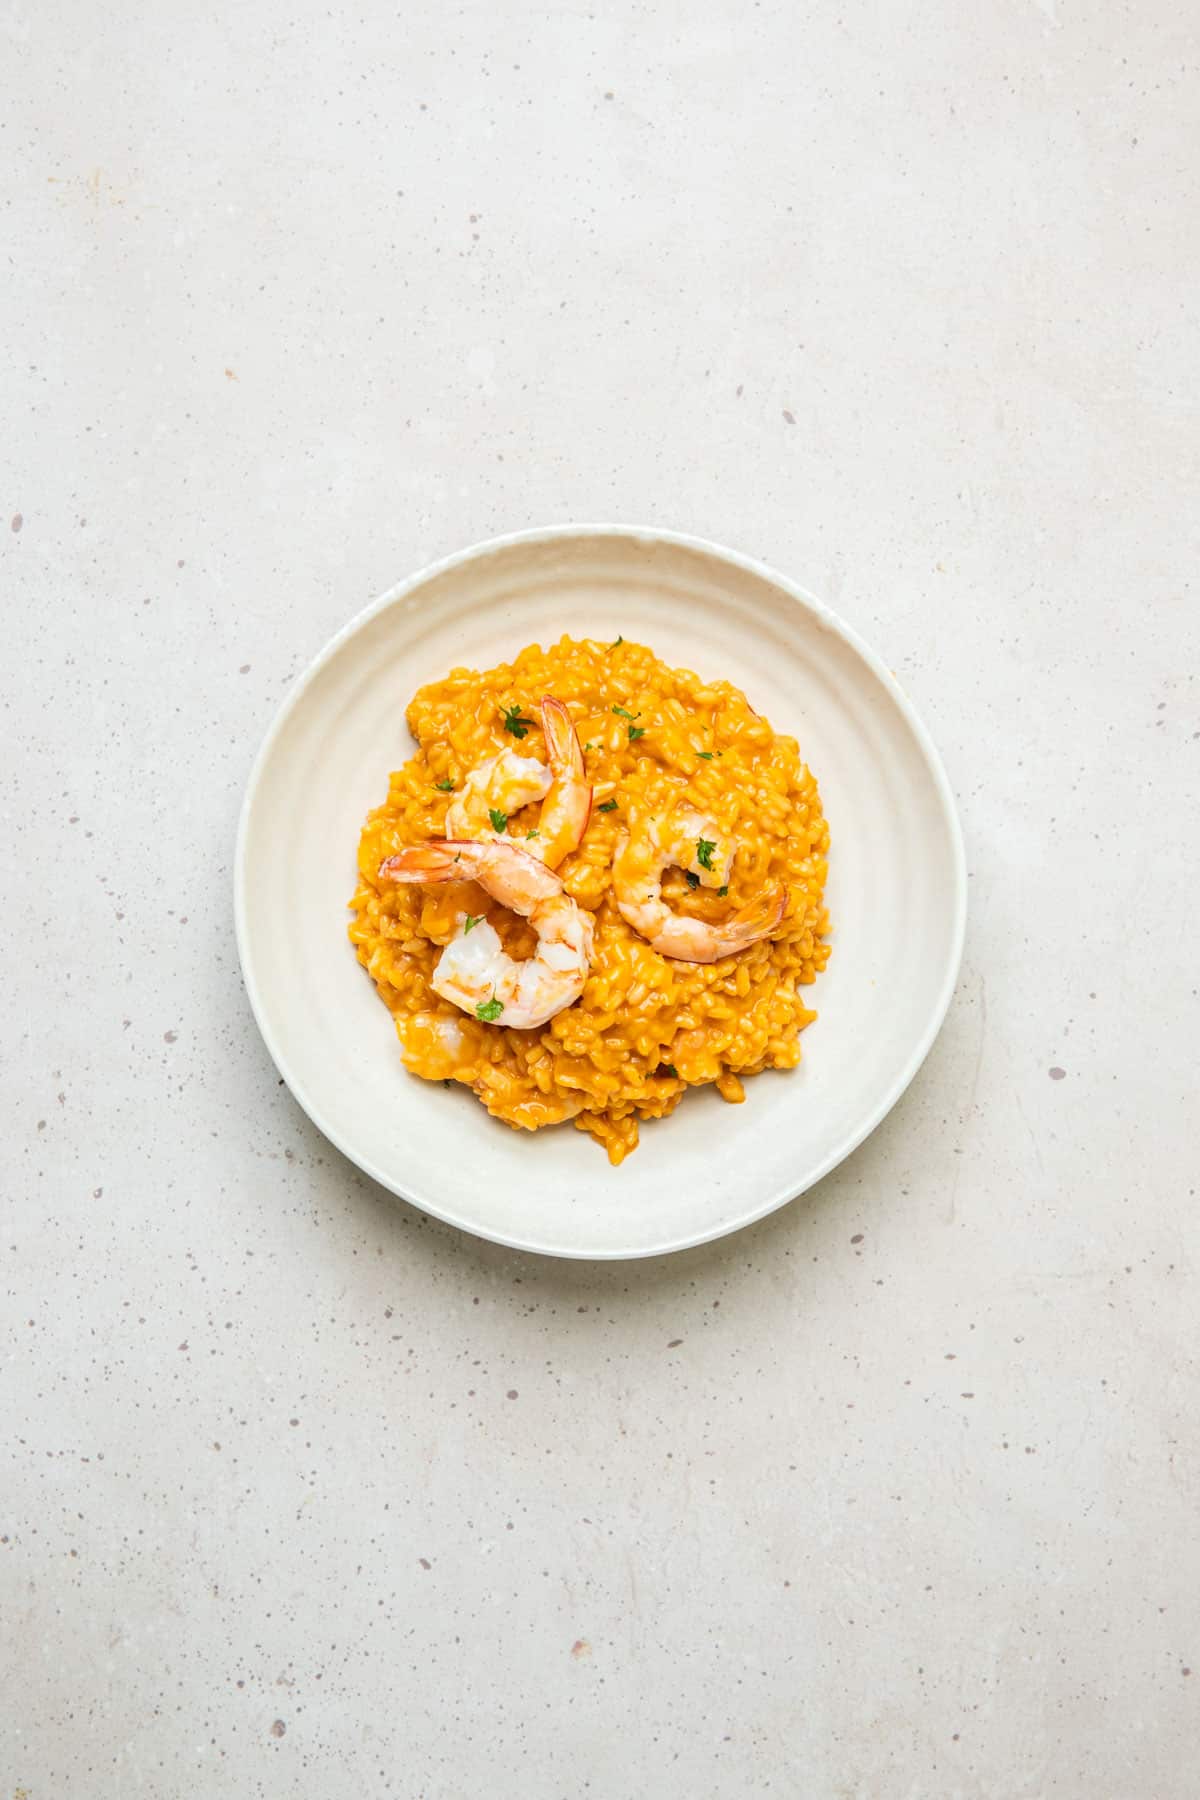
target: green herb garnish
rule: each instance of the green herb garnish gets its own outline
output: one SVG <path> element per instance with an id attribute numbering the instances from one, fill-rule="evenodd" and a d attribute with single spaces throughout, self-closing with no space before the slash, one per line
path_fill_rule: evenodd
<path id="1" fill-rule="evenodd" d="M 494 995 L 489 1001 L 477 1004 L 475 1011 L 477 1018 L 483 1022 L 494 1022 L 500 1017 L 504 1009 L 502 1004 Z"/>
<path id="2" fill-rule="evenodd" d="M 540 837 L 540 832 L 538 828 L 533 828 L 526 833 L 526 840 L 532 839 Z"/>
<path id="3" fill-rule="evenodd" d="M 689 886 L 694 889 L 699 886 L 700 879 L 699 875 L 688 869 L 685 873 L 686 880 Z"/>
<path id="4" fill-rule="evenodd" d="M 609 812 L 617 809 L 617 803 L 615 799 L 611 799 L 597 807 L 599 812 Z"/>
<path id="5" fill-rule="evenodd" d="M 631 712 L 620 706 L 614 705 L 611 710 L 614 715 L 619 716 L 631 721 L 636 719 L 639 715 Z"/>
<path id="6" fill-rule="evenodd" d="M 697 753 L 700 758 L 704 760 L 713 760 L 714 752 L 701 751 Z"/>
<path id="7" fill-rule="evenodd" d="M 619 635 L 617 639 L 609 646 L 614 648 L 620 646 L 623 642 L 623 636 Z"/>
<path id="8" fill-rule="evenodd" d="M 711 872 L 713 867 L 712 860 L 712 855 L 716 846 L 715 841 L 708 840 L 701 837 L 697 840 L 696 858 L 700 867 Z"/>
<path id="9" fill-rule="evenodd" d="M 718 897 L 724 897 L 728 895 L 728 885 L 723 885 L 717 889 Z"/>
<path id="10" fill-rule="evenodd" d="M 468 934 L 472 928 L 480 922 L 482 916 L 478 916 L 466 915 L 464 925 L 463 935 Z"/>
<path id="11" fill-rule="evenodd" d="M 503 833 L 506 829 L 508 821 L 508 815 L 502 811 L 493 808 L 488 811 L 494 830 L 498 833 Z"/>
<path id="12" fill-rule="evenodd" d="M 515 703 L 503 709 L 504 715 L 503 721 L 504 729 L 519 739 L 523 739 L 527 734 L 529 728 L 534 724 L 533 720 L 520 717 L 520 705 Z"/>
<path id="13" fill-rule="evenodd" d="M 638 727 L 634 725 L 629 725 L 627 729 L 628 740 L 632 743 L 641 738 L 645 733 L 645 728 Z"/>
<path id="14" fill-rule="evenodd" d="M 658 1072 L 669 1076 L 678 1079 L 678 1072 L 676 1068 L 673 1064 L 660 1064 Z"/>
<path id="15" fill-rule="evenodd" d="M 446 792 L 453 791 L 455 787 L 454 781 L 448 778 L 439 781 L 435 784 L 438 790 Z"/>

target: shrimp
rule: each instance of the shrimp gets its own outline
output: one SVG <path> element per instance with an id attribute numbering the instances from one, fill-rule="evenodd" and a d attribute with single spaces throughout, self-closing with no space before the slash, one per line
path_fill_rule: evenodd
<path id="1" fill-rule="evenodd" d="M 776 930 L 787 904 L 787 888 L 772 886 L 718 925 L 672 912 L 661 896 L 661 876 L 670 865 L 689 871 L 707 889 L 726 887 L 734 851 L 712 819 L 682 808 L 665 819 L 651 817 L 622 839 L 613 865 L 613 892 L 621 915 L 658 953 L 679 960 L 708 964 L 737 953 Z"/>
<path id="2" fill-rule="evenodd" d="M 538 759 L 525 757 L 509 748 L 470 771 L 461 792 L 450 803 L 445 816 L 445 834 L 448 839 L 499 840 L 507 834 L 495 831 L 491 815 L 493 811 L 506 816 L 532 802 L 546 799 L 553 782 L 553 772 Z"/>
<path id="3" fill-rule="evenodd" d="M 581 841 L 590 816 L 592 789 L 586 782 L 583 754 L 566 706 L 549 696 L 541 703 L 542 724 L 549 765 L 507 749 L 470 772 L 462 790 L 446 810 L 445 833 L 448 840 L 508 841 L 503 831 L 495 831 L 495 815 L 509 815 L 538 799 L 544 802 L 535 834 L 526 840 L 527 851 L 553 870 Z"/>
<path id="4" fill-rule="evenodd" d="M 463 914 L 459 930 L 440 956 L 431 981 L 435 992 L 483 1022 L 501 1024 L 518 1029 L 536 1029 L 580 997 L 592 962 L 594 928 L 591 916 L 564 893 L 562 880 L 525 849 L 506 841 L 453 840 L 408 847 L 380 864 L 379 879 L 411 883 L 440 883 L 474 880 L 493 898 L 528 920 L 539 939 L 535 956 L 521 963 L 509 957 L 490 922 Z"/>

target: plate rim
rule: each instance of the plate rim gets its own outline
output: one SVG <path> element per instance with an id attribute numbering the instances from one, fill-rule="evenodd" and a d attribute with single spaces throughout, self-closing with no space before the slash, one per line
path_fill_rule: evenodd
<path id="1" fill-rule="evenodd" d="M 967 911 L 967 872 L 963 832 L 949 778 L 930 733 L 896 675 L 853 627 L 811 592 L 760 559 L 691 533 L 619 522 L 565 523 L 524 528 L 484 539 L 425 565 L 389 588 L 346 621 L 310 661 L 274 715 L 252 763 L 239 813 L 233 871 L 235 937 L 243 982 L 258 1031 L 289 1092 L 313 1124 L 347 1160 L 389 1192 L 428 1215 L 479 1238 L 523 1252 L 581 1261 L 639 1260 L 694 1248 L 741 1231 L 802 1196 L 850 1156 L 876 1130 L 910 1085 L 939 1035 L 956 987 L 964 952 Z M 247 919 L 246 878 L 250 818 L 268 761 L 285 725 L 322 669 L 370 620 L 417 587 L 465 563 L 507 548 L 589 537 L 623 537 L 675 546 L 717 558 L 773 585 L 814 616 L 821 627 L 838 635 L 892 692 L 925 760 L 949 832 L 954 874 L 952 941 L 934 1006 L 914 1048 L 876 1106 L 794 1188 L 790 1183 L 728 1222 L 654 1245 L 607 1249 L 565 1247 L 486 1228 L 437 1203 L 406 1190 L 344 1140 L 292 1070 L 271 1028 L 256 980 Z"/>

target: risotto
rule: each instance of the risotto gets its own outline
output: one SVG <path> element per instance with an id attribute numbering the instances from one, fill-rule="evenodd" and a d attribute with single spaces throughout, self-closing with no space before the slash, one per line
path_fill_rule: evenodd
<path id="1" fill-rule="evenodd" d="M 816 1016 L 802 998 L 828 960 L 829 919 L 823 903 L 829 838 L 816 782 L 792 737 L 777 735 L 734 686 L 665 665 L 644 645 L 564 639 L 546 651 L 535 645 L 483 674 L 462 667 L 416 692 L 406 715 L 418 752 L 390 777 L 387 801 L 368 816 L 360 841 L 350 940 L 395 1020 L 405 1066 L 420 1077 L 468 1085 L 496 1119 L 529 1131 L 568 1120 L 600 1141 L 615 1165 L 637 1146 L 639 1121 L 671 1114 L 689 1087 L 713 1084 L 727 1102 L 743 1100 L 743 1077 L 799 1063 L 799 1034 Z M 575 830 L 564 829 L 562 794 L 533 762 L 555 764 L 551 711 L 564 721 L 585 785 Z M 437 969 L 447 945 L 457 957 L 510 976 L 473 1005 Z M 529 903 L 499 904 L 491 865 L 528 873 Z M 480 771 L 507 752 L 499 770 L 513 772 L 508 810 L 494 804 Z M 547 1002 L 528 1000 L 536 977 L 560 985 L 560 1009 L 541 1021 Z"/>

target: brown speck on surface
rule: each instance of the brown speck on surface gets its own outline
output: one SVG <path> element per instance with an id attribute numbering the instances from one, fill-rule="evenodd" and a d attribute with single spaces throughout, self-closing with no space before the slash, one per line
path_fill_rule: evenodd
<path id="1" fill-rule="evenodd" d="M 792 412 L 787 409 L 783 409 L 782 415 L 785 421 L 793 425 L 796 423 L 795 418 Z"/>
<path id="2" fill-rule="evenodd" d="M 1048 1072 L 1050 1079 L 1057 1081 L 1064 1079 L 1066 1075 L 1066 1071 L 1060 1067 L 1055 1066 L 1050 1068 Z"/>
<path id="3" fill-rule="evenodd" d="M 239 667 L 239 674 L 249 673 L 251 665 L 247 663 Z"/>
<path id="4" fill-rule="evenodd" d="M 850 1240 L 852 1245 L 856 1245 L 862 1242 L 865 1234 L 859 1233 L 852 1236 Z"/>
<path id="5" fill-rule="evenodd" d="M 973 1391 L 962 1392 L 961 1397 L 971 1399 L 975 1398 L 975 1395 Z"/>
<path id="6" fill-rule="evenodd" d="M 592 1648 L 588 1640 L 578 1639 L 572 1644 L 571 1655 L 575 1660 L 581 1660 L 592 1655 Z"/>
<path id="7" fill-rule="evenodd" d="M 506 1397 L 510 1400 L 514 1400 L 518 1398 L 518 1390 L 514 1389 L 508 1389 Z"/>
<path id="8" fill-rule="evenodd" d="M 13 515 L 11 522 L 11 529 L 13 533 L 19 533 L 23 525 L 23 515 L 19 512 Z"/>
<path id="9" fill-rule="evenodd" d="M 1190 1667 L 1184 1666 L 1181 1670 L 1182 1676 L 1187 1677 L 1191 1676 L 1192 1671 Z"/>
<path id="10" fill-rule="evenodd" d="M 164 1033 L 164 1041 L 169 1044 L 176 1043 L 179 1034 L 174 1030 L 169 1030 Z"/>
<path id="11" fill-rule="evenodd" d="M 683 1340 L 678 1338 L 673 1340 L 668 1341 L 667 1348 L 672 1349 L 678 1347 L 682 1344 Z"/>
<path id="12" fill-rule="evenodd" d="M 185 1340 L 178 1345 L 178 1350 L 182 1352 L 187 1352 L 189 1348 L 188 1340 Z"/>
<path id="13" fill-rule="evenodd" d="M 298 1428 L 299 1422 L 298 1418 L 289 1418 L 289 1426 Z"/>
<path id="14" fill-rule="evenodd" d="M 270 1728 L 271 1735 L 277 1738 L 281 1738 L 285 1735 L 287 1727 L 282 1719 L 276 1719 L 272 1724 Z"/>
<path id="15" fill-rule="evenodd" d="M 227 379 L 234 381 L 238 379 L 234 371 L 230 368 L 226 367 L 224 373 Z"/>
<path id="16" fill-rule="evenodd" d="M 421 1567 L 427 1571 L 431 1570 L 432 1565 L 430 1561 L 424 1557 L 420 1557 L 418 1560 Z"/>

